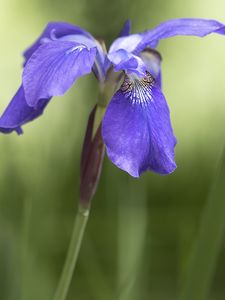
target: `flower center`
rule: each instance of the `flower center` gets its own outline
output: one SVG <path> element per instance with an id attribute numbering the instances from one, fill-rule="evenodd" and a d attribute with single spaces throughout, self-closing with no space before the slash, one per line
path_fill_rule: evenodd
<path id="1" fill-rule="evenodd" d="M 142 78 L 141 79 L 136 76 L 132 74 L 128 76 L 128 75 L 125 76 L 123 84 L 121 86 L 121 91 L 124 93 L 125 97 L 129 99 L 132 103 L 133 104 L 147 105 L 151 100 L 152 102 L 152 92 L 151 94 L 152 87 L 155 81 L 155 80 L 152 75 L 148 72 L 146 72 L 146 77 Z"/>

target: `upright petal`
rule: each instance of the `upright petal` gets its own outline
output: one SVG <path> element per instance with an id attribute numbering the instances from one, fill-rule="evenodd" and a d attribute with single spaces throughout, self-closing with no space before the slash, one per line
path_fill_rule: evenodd
<path id="1" fill-rule="evenodd" d="M 24 95 L 24 90 L 22 86 L 21 86 L 11 101 L 1 117 L 0 118 L 0 132 L 7 133 L 9 133 L 15 130 L 18 134 L 22 133 L 22 132 L 20 127 L 24 124 L 38 117 L 42 114 L 44 109 L 48 103 L 50 99 L 42 99 L 39 104 L 39 106 L 35 109 L 27 105 Z"/>
<path id="2" fill-rule="evenodd" d="M 118 50 L 123 49 L 129 52 L 133 52 L 136 48 L 141 42 L 143 38 L 142 34 L 132 34 L 132 35 L 120 37 L 115 40 L 110 47 L 109 52 L 109 53 L 114 52 Z"/>
<path id="3" fill-rule="evenodd" d="M 135 54 L 138 54 L 148 46 L 152 47 L 156 47 L 159 40 L 179 35 L 183 36 L 194 36 L 203 37 L 211 33 L 216 33 L 220 34 L 225 35 L 225 25 L 215 20 L 200 19 L 194 18 L 185 18 L 181 19 L 175 19 L 164 22 L 152 29 L 147 31 L 139 35 L 143 37 L 140 42 L 136 47 L 134 51 Z"/>
<path id="4" fill-rule="evenodd" d="M 96 49 L 94 48 L 89 49 L 82 45 L 80 45 L 74 42 L 57 40 L 41 45 L 28 61 L 23 72 L 23 83 L 27 104 L 33 107 L 36 107 L 40 99 L 44 99 L 64 94 L 79 77 L 84 75 L 90 73 L 93 65 L 96 53 Z"/>
<path id="5" fill-rule="evenodd" d="M 94 39 L 93 38 L 88 32 L 81 28 L 77 26 L 64 22 L 50 22 L 46 27 L 43 32 L 40 36 L 24 53 L 25 60 L 27 61 L 36 50 L 41 46 L 43 39 L 51 39 L 52 33 L 56 38 L 60 38 L 66 35 L 82 35 L 90 39 Z"/>
<path id="6" fill-rule="evenodd" d="M 122 30 L 120 32 L 119 37 L 122 37 L 130 35 L 131 29 L 131 20 L 127 20 L 124 24 Z"/>
<path id="7" fill-rule="evenodd" d="M 151 170 L 160 174 L 167 174 L 173 172 L 176 167 L 174 159 L 174 148 L 176 143 L 171 124 L 169 110 L 165 99 L 160 89 L 154 86 L 154 80 L 149 73 L 145 78 L 140 81 L 136 80 L 132 81 L 127 77 L 119 90 L 114 95 L 107 109 L 103 120 L 102 129 L 103 139 L 105 143 L 108 156 L 113 163 L 118 167 L 127 172 L 134 177 L 139 177 L 145 170 Z"/>

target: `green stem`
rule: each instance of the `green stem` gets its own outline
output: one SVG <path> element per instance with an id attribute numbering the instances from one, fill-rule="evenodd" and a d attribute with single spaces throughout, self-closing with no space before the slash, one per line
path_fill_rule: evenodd
<path id="1" fill-rule="evenodd" d="M 194 247 L 185 281 L 183 287 L 180 300 L 204 300 L 208 299 L 210 289 L 217 263 L 218 256 L 222 245 L 225 232 L 225 203 L 224 199 L 225 191 L 225 152 L 224 152 L 214 181 L 203 213 L 198 236 Z"/>
<path id="2" fill-rule="evenodd" d="M 66 259 L 61 276 L 54 298 L 54 300 L 64 300 L 66 299 L 69 288 L 72 278 L 81 246 L 82 241 L 84 233 L 88 219 L 89 213 L 89 209 L 79 208 L 75 221 L 74 225 L 71 239 Z"/>
<path id="3" fill-rule="evenodd" d="M 28 250 L 29 244 L 29 233 L 31 217 L 32 208 L 32 204 L 31 199 L 29 199 L 25 198 L 24 203 L 23 225 L 22 230 L 22 274 L 21 278 L 22 282 L 21 285 L 22 291 L 22 295 L 21 299 L 26 300 L 24 299 L 29 299 L 28 291 L 27 286 L 30 278 L 29 273 L 29 254 L 30 254 Z"/>

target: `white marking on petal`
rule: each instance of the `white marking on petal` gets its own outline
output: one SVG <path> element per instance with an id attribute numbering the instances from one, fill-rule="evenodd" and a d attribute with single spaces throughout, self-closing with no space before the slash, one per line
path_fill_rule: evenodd
<path id="1" fill-rule="evenodd" d="M 145 77 L 140 79 L 137 77 L 129 76 L 129 78 L 126 74 L 123 84 L 121 85 L 121 89 L 127 99 L 131 101 L 132 104 L 138 104 L 142 106 L 147 106 L 150 101 L 153 101 L 152 96 L 152 87 L 155 81 L 153 77 L 152 77 L 150 73 L 146 72 L 146 76 Z"/>
<path id="2" fill-rule="evenodd" d="M 77 49 L 79 53 L 80 52 L 85 48 L 88 48 L 86 46 L 82 45 L 77 45 L 79 46 L 75 46 L 70 49 L 66 51 L 66 54 L 69 54 L 76 51 Z"/>

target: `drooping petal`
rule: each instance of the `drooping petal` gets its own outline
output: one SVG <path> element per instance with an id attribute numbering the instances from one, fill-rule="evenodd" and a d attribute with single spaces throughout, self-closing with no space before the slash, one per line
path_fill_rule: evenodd
<path id="1" fill-rule="evenodd" d="M 102 129 L 103 139 L 105 143 L 108 156 L 113 163 L 118 167 L 127 172 L 134 177 L 139 177 L 144 171 L 151 170 L 160 174 L 167 174 L 173 172 L 176 167 L 174 159 L 174 149 L 176 142 L 170 120 L 170 113 L 165 99 L 160 89 L 154 86 L 152 77 L 149 75 L 141 81 L 132 81 L 127 77 L 119 90 L 114 95 L 107 109 L 103 120 Z"/>
<path id="2" fill-rule="evenodd" d="M 124 24 L 122 30 L 120 32 L 119 37 L 122 37 L 130 35 L 131 29 L 131 20 L 127 20 Z"/>
<path id="3" fill-rule="evenodd" d="M 62 36 L 69 35 L 80 35 L 90 39 L 91 40 L 94 38 L 88 32 L 81 28 L 77 26 L 64 22 L 50 22 L 46 27 L 43 32 L 40 36 L 28 49 L 24 51 L 24 56 L 26 61 L 30 58 L 33 53 L 41 46 L 43 40 L 46 39 L 51 39 L 52 35 L 53 35 L 57 38 L 64 37 Z"/>
<path id="4" fill-rule="evenodd" d="M 119 71 L 123 70 L 127 73 L 134 73 L 138 75 L 139 76 L 145 76 L 146 72 L 146 67 L 141 58 L 130 53 L 123 49 L 121 49 L 114 52 L 112 52 L 108 54 L 108 58 L 114 66 L 115 71 Z"/>
<path id="5" fill-rule="evenodd" d="M 50 22 L 47 26 L 41 35 L 33 45 L 27 49 L 24 53 L 25 61 L 24 66 L 32 55 L 42 44 L 54 41 L 54 40 L 69 41 L 75 42 L 84 45 L 89 48 L 96 47 L 97 51 L 96 59 L 94 67 L 95 74 L 99 80 L 103 81 L 107 70 L 104 68 L 106 57 L 106 55 L 103 50 L 99 42 L 89 33 L 83 29 L 77 26 L 68 23 L 60 22 Z"/>
<path id="6" fill-rule="evenodd" d="M 22 133 L 21 128 L 21 126 L 30 121 L 38 117 L 42 114 L 44 109 L 48 103 L 50 99 L 42 99 L 39 103 L 37 109 L 35 109 L 27 105 L 24 94 L 24 90 L 22 86 L 21 86 L 11 101 L 1 117 L 0 118 L 0 132 L 7 133 L 9 133 L 15 130 L 18 134 Z"/>
<path id="7" fill-rule="evenodd" d="M 152 29 L 147 31 L 139 35 L 142 37 L 140 41 L 136 46 L 134 53 L 138 54 L 148 46 L 154 48 L 161 39 L 163 39 L 179 35 L 184 36 L 182 35 L 203 37 L 211 33 L 216 33 L 220 34 L 225 35 L 225 25 L 215 20 L 200 19 L 194 18 L 184 18 L 182 19 L 175 19 L 164 22 Z"/>
<path id="8" fill-rule="evenodd" d="M 79 77 L 84 75 L 90 73 L 93 65 L 96 53 L 96 49 L 94 48 L 89 49 L 74 42 L 62 41 L 57 40 L 41 45 L 28 61 L 23 72 L 23 83 L 27 104 L 33 107 L 36 107 L 40 99 L 44 99 L 64 94 Z"/>

